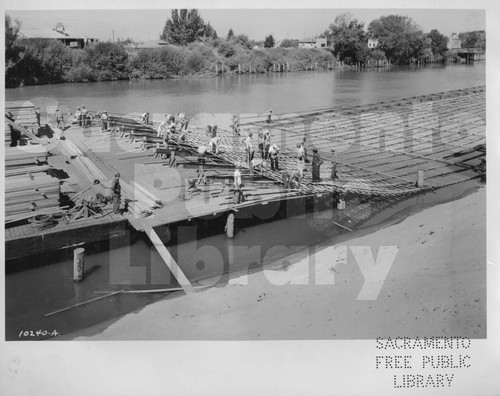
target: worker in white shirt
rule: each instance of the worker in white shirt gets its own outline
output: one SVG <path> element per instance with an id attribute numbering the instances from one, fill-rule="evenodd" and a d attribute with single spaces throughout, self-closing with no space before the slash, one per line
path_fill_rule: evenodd
<path id="1" fill-rule="evenodd" d="M 279 171 L 279 165 L 278 160 L 279 148 L 277 144 L 273 142 L 270 146 L 269 150 L 269 154 L 271 165 L 271 170 L 274 171 Z"/>
<path id="2" fill-rule="evenodd" d="M 242 185 L 240 167 L 241 169 L 241 164 L 237 164 L 236 167 L 234 174 L 234 178 L 233 187 L 234 187 L 233 202 L 236 204 L 243 203 L 244 199 L 243 193 L 241 189 Z"/>
<path id="3" fill-rule="evenodd" d="M 211 138 L 210 143 L 212 153 L 216 154 L 220 151 L 218 151 L 218 146 L 219 140 L 218 136 L 215 136 Z"/>

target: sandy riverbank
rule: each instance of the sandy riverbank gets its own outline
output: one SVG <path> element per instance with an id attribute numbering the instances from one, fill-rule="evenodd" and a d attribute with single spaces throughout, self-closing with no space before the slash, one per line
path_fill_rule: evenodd
<path id="1" fill-rule="evenodd" d="M 353 238 L 334 247 L 326 245 L 318 246 L 312 251 L 303 251 L 271 264 L 265 272 L 234 275 L 228 285 L 211 288 L 193 295 L 175 298 L 169 297 L 123 317 L 116 321 L 78 332 L 76 340 L 191 339 L 227 340 L 276 339 L 367 339 L 392 336 L 466 336 L 472 338 L 484 338 L 486 334 L 486 188 L 482 188 L 465 198 L 432 207 L 409 217 L 401 222 L 368 235 Z"/>

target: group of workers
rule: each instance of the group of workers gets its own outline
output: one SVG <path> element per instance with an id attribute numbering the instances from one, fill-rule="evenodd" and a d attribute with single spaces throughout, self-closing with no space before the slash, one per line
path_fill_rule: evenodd
<path id="1" fill-rule="evenodd" d="M 296 155 L 297 161 L 295 170 L 283 170 L 282 175 L 283 183 L 285 189 L 291 189 L 298 188 L 303 177 L 306 163 L 311 163 L 312 173 L 312 182 L 317 182 L 321 181 L 320 174 L 320 168 L 324 161 L 321 157 L 317 148 L 313 148 L 312 153 L 312 160 L 308 159 L 308 150 L 307 139 L 305 136 L 300 143 L 297 143 L 297 147 Z M 277 144 L 271 142 L 270 130 L 258 134 L 258 148 L 261 159 L 261 163 L 270 159 L 271 171 L 279 171 L 279 148 Z M 255 157 L 255 152 L 253 144 L 253 133 L 249 132 L 247 137 L 243 141 L 245 147 L 247 164 L 252 175 L 253 167 L 256 162 Z M 332 167 L 331 174 L 331 180 L 337 179 L 337 158 L 335 149 L 331 149 L 331 163 Z"/>
<path id="2" fill-rule="evenodd" d="M 181 132 L 181 139 L 183 133 L 187 132 L 188 125 L 188 121 L 184 113 L 181 112 L 176 115 L 168 113 L 164 115 L 164 119 L 157 128 L 157 136 L 162 137 L 165 143 L 167 143 L 173 133 Z"/>

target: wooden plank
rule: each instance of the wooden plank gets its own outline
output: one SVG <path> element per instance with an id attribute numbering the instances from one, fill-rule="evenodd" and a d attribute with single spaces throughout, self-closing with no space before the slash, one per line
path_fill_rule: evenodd
<path id="1" fill-rule="evenodd" d="M 179 284 L 182 288 L 186 294 L 192 294 L 196 292 L 195 290 L 187 278 L 170 253 L 164 245 L 160 238 L 157 234 L 152 227 L 146 224 L 145 231 L 148 236 L 156 248 L 158 252 L 176 279 Z"/>

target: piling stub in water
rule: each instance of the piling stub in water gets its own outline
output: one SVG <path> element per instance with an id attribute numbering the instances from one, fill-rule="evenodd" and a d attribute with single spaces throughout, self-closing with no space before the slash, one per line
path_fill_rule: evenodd
<path id="1" fill-rule="evenodd" d="M 78 248 L 74 250 L 73 276 L 73 280 L 76 282 L 80 282 L 83 278 L 84 268 L 84 259 L 85 249 L 83 248 Z"/>
<path id="2" fill-rule="evenodd" d="M 231 239 L 234 238 L 234 223 L 235 217 L 233 213 L 230 213 L 228 216 L 225 229 L 227 238 Z"/>
<path id="3" fill-rule="evenodd" d="M 424 171 L 422 170 L 418 170 L 417 173 L 417 180 L 416 185 L 419 189 L 420 188 L 424 186 Z"/>

